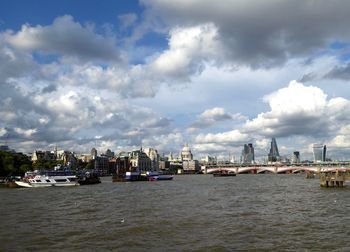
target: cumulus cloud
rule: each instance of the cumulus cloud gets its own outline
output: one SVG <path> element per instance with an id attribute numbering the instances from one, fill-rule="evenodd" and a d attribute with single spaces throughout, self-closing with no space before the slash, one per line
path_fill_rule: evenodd
<path id="1" fill-rule="evenodd" d="M 255 118 L 247 122 L 243 128 L 243 132 L 248 132 L 267 137 L 283 137 L 295 135 L 310 135 L 316 137 L 327 136 L 338 131 L 340 127 L 349 121 L 349 113 L 346 111 L 350 104 L 349 100 L 339 97 L 328 100 L 326 95 L 320 88 L 313 86 L 305 86 L 301 83 L 295 81 L 291 81 L 288 86 L 270 94 L 264 97 L 264 101 L 268 103 L 270 107 L 270 111 L 261 113 Z"/>
<path id="2" fill-rule="evenodd" d="M 20 139 L 26 148 L 37 145 L 46 146 L 56 143 L 78 150 L 89 148 L 96 143 L 103 147 L 122 149 L 143 145 L 154 147 L 164 151 L 171 150 L 175 151 L 186 142 L 192 143 L 193 149 L 201 153 L 221 153 L 229 151 L 240 151 L 244 143 L 254 142 L 258 150 L 266 147 L 265 138 L 276 137 L 311 136 L 311 140 L 323 138 L 335 146 L 345 146 L 349 135 L 350 109 L 345 90 L 332 89 L 334 82 L 319 84 L 315 82 L 322 73 L 329 72 L 327 82 L 332 79 L 347 80 L 348 65 L 343 64 L 328 72 L 339 60 L 336 56 L 323 58 L 318 53 L 320 49 L 325 56 L 331 42 L 349 39 L 346 25 L 350 19 L 348 3 L 321 1 L 317 2 L 307 0 L 301 3 L 282 0 L 255 1 L 224 1 L 219 4 L 208 0 L 179 1 L 143 0 L 147 12 L 139 16 L 131 13 L 119 16 L 120 34 L 133 34 L 131 40 L 137 40 L 147 32 L 160 32 L 159 26 L 152 28 L 159 17 L 164 25 L 161 35 L 168 36 L 168 47 L 155 48 L 141 63 L 134 64 L 123 60 L 129 52 L 119 50 L 113 31 L 108 35 L 99 33 L 100 29 L 74 20 L 71 16 L 58 17 L 48 26 L 24 24 L 19 31 L 1 31 L 0 36 L 0 118 L 0 138 Z M 188 124 L 188 118 L 199 111 L 203 111 L 190 126 L 190 130 L 184 133 Z M 301 81 L 308 81 L 309 87 L 296 81 L 282 88 L 281 84 L 301 76 Z M 170 92 L 167 84 L 181 84 L 190 80 L 193 84 L 185 88 L 172 86 Z M 148 27 L 141 25 L 146 25 L 141 18 L 148 18 Z M 136 42 L 134 53 L 138 53 L 140 49 Z M 117 41 L 128 41 L 122 37 Z"/>
<path id="3" fill-rule="evenodd" d="M 145 122 L 141 124 L 141 127 L 146 128 L 162 128 L 167 127 L 169 126 L 171 121 L 169 119 L 160 117 L 161 118 L 151 118 Z"/>
<path id="4" fill-rule="evenodd" d="M 202 128 L 206 128 L 216 124 L 224 121 L 235 120 L 244 120 L 247 118 L 238 113 L 237 114 L 233 114 L 226 112 L 224 108 L 217 107 L 213 107 L 215 108 L 205 110 L 202 114 L 199 115 L 197 119 L 190 127 L 190 129 Z"/>
<path id="5" fill-rule="evenodd" d="M 320 1 L 307 0 L 302 2 L 288 1 L 289 0 L 277 1 L 273 0 L 263 1 L 256 0 L 247 2 L 243 0 L 234 1 L 228 0 L 217 2 L 209 0 L 195 0 L 191 1 L 183 0 L 178 1 L 150 0 L 141 0 L 155 18 L 159 18 L 170 26 L 180 25 L 185 26 L 196 26 L 210 22 L 218 29 L 217 37 L 224 46 L 226 55 L 231 62 L 250 66 L 254 68 L 261 67 L 274 67 L 282 65 L 291 58 L 308 57 L 336 41 L 347 41 L 349 37 L 347 24 L 350 20 L 350 3 L 339 0 L 330 2 L 326 0 Z"/>
<path id="6" fill-rule="evenodd" d="M 0 137 L 6 136 L 5 135 L 7 132 L 8 131 L 4 128 L 0 128 Z"/>
<path id="7" fill-rule="evenodd" d="M 214 134 L 211 133 L 207 134 L 200 134 L 195 138 L 195 142 L 198 143 L 224 143 L 241 144 L 241 143 L 249 140 L 249 135 L 244 133 L 242 133 L 238 130 L 233 130 L 231 131 Z"/>
<path id="8" fill-rule="evenodd" d="M 160 54 L 150 65 L 150 67 L 155 73 L 160 75 L 167 79 L 170 78 L 188 80 L 192 74 L 200 73 L 202 71 L 205 62 L 209 62 L 214 60 L 219 61 L 223 54 L 222 47 L 217 37 L 217 28 L 211 23 L 190 27 L 176 27 L 171 30 L 169 34 L 169 49 Z"/>
<path id="9" fill-rule="evenodd" d="M 36 51 L 48 54 L 57 54 L 69 57 L 74 56 L 81 60 L 120 61 L 120 54 L 116 47 L 116 43 L 114 38 L 106 37 L 96 34 L 91 27 L 84 27 L 79 23 L 74 21 L 73 16 L 65 15 L 55 19 L 52 25 L 46 26 L 36 25 L 38 26 L 33 27 L 27 24 L 23 25 L 21 30 L 16 33 L 8 32 L 5 36 L 6 41 L 13 47 L 21 50 L 30 51 Z"/>
<path id="10" fill-rule="evenodd" d="M 194 142 L 202 153 L 209 153 L 213 151 L 214 146 L 221 150 L 225 148 L 239 153 L 241 147 L 245 144 L 250 142 L 253 143 L 258 155 L 265 157 L 268 152 L 271 137 L 277 137 L 280 141 L 280 146 L 281 154 L 285 153 L 288 157 L 293 151 L 298 150 L 302 152 L 304 159 L 311 155 L 312 149 L 304 147 L 314 143 L 320 142 L 329 146 L 330 154 L 335 159 L 339 153 L 349 153 L 346 149 L 350 146 L 347 142 L 350 136 L 350 130 L 349 126 L 350 120 L 350 100 L 340 97 L 327 98 L 329 97 L 321 88 L 314 86 L 308 86 L 292 80 L 288 85 L 264 96 L 262 100 L 268 104 L 269 108 L 266 112 L 262 112 L 252 119 L 248 120 L 230 131 L 225 131 L 218 133 L 199 134 L 194 138 Z M 202 113 L 207 115 L 213 113 Z"/>

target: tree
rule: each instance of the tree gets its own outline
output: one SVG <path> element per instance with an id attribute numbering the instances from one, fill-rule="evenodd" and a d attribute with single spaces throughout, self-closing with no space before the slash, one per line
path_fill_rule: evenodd
<path id="1" fill-rule="evenodd" d="M 21 153 L 12 153 L 4 151 L 0 151 L 0 176 L 18 175 L 22 175 L 27 171 L 31 170 L 32 168 L 32 163 L 27 156 Z"/>

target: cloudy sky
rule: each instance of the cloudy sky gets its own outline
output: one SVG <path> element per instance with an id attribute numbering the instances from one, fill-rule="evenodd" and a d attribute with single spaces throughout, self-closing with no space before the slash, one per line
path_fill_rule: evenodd
<path id="1" fill-rule="evenodd" d="M 188 142 L 196 158 L 207 154 L 224 158 L 232 155 L 238 158 L 245 143 L 253 143 L 258 160 L 266 157 L 272 137 L 276 137 L 281 155 L 289 157 L 293 151 L 300 150 L 302 159 L 311 159 L 312 143 L 325 143 L 328 148 L 328 156 L 334 159 L 350 159 L 350 29 L 350 1 L 344 0 L 295 1 L 281 0 L 221 0 L 181 0 L 99 1 L 67 0 L 53 1 L 39 0 L 33 1 L 1 0 L 0 8 L 0 141 L 19 151 L 31 152 L 35 149 L 65 149 L 87 154 L 93 146 L 102 152 L 109 149 L 116 152 L 132 150 L 141 147 L 154 147 L 161 153 L 177 153 Z"/>

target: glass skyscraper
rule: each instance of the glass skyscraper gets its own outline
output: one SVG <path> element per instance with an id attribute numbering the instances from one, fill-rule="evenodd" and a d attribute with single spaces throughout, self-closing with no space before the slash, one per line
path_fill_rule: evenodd
<path id="1" fill-rule="evenodd" d="M 326 161 L 326 145 L 320 144 L 313 144 L 313 150 L 314 158 L 314 162 L 322 162 Z"/>
<path id="2" fill-rule="evenodd" d="M 254 148 L 252 143 L 248 143 L 250 144 L 245 144 L 243 150 L 242 149 L 241 163 L 250 164 L 254 163 Z"/>
<path id="3" fill-rule="evenodd" d="M 276 139 L 274 138 L 272 138 L 271 144 L 270 151 L 268 155 L 268 161 L 271 162 L 275 162 L 280 160 L 280 157 L 277 145 Z"/>

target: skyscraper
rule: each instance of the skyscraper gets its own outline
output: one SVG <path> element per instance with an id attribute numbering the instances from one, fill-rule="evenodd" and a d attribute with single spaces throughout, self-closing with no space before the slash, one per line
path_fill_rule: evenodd
<path id="1" fill-rule="evenodd" d="M 243 150 L 242 149 L 241 163 L 249 164 L 254 163 L 254 148 L 252 144 L 253 143 L 248 143 L 250 144 L 245 144 Z"/>
<path id="2" fill-rule="evenodd" d="M 313 148 L 314 160 L 315 163 L 322 162 L 326 161 L 326 145 L 320 144 L 313 144 Z"/>
<path id="3" fill-rule="evenodd" d="M 298 151 L 294 151 L 293 154 L 292 159 L 292 163 L 300 163 L 300 152 Z"/>
<path id="4" fill-rule="evenodd" d="M 274 138 L 272 138 L 270 151 L 268 155 L 268 161 L 271 162 L 275 162 L 280 160 L 280 157 L 277 145 L 276 139 Z"/>

